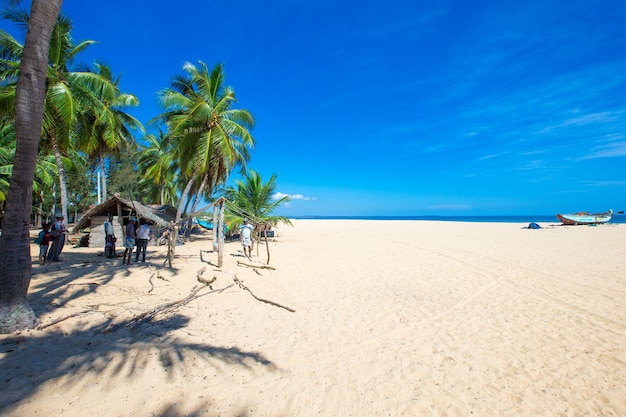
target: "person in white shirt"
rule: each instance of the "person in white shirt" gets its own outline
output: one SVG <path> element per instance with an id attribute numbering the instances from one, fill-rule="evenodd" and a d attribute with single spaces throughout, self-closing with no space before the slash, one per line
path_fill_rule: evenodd
<path id="1" fill-rule="evenodd" d="M 145 262 L 146 253 L 147 245 L 152 233 L 152 230 L 146 221 L 142 220 L 140 225 L 137 231 L 137 247 L 135 260 L 137 263 L 141 254 L 142 257 L 142 262 Z"/>
<path id="2" fill-rule="evenodd" d="M 251 235 L 253 230 L 253 226 L 249 224 L 247 219 L 244 219 L 243 225 L 239 226 L 240 234 L 240 239 L 242 243 L 244 255 L 249 258 L 251 257 Z"/>

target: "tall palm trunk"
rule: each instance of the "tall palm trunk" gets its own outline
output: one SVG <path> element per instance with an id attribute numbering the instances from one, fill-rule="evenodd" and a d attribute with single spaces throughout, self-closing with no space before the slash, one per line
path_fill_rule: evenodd
<path id="1" fill-rule="evenodd" d="M 107 200 L 107 192 L 106 179 L 105 168 L 104 157 L 104 153 L 101 151 L 99 156 L 100 168 L 101 181 L 102 189 L 102 200 L 103 202 Z"/>
<path id="2" fill-rule="evenodd" d="M 67 193 L 66 176 L 61 153 L 57 138 L 53 133 L 51 136 L 51 140 L 53 147 L 58 172 L 59 176 L 60 196 L 61 200 L 61 212 L 67 222 L 68 216 L 68 208 Z"/>
<path id="3" fill-rule="evenodd" d="M 15 113 L 16 147 L 13 172 L 6 201 L 2 233 L 0 237 L 0 312 L 0 333 L 9 333 L 22 329 L 34 327 L 38 321 L 26 298 L 30 282 L 31 264 L 29 230 L 32 201 L 32 185 L 35 171 L 37 151 L 40 139 L 46 89 L 46 73 L 51 34 L 61 8 L 62 0 L 32 0 L 30 21 L 22 56 L 16 94 Z"/>
<path id="4" fill-rule="evenodd" d="M 189 180 L 184 189 L 180 199 L 176 215 L 174 229 L 173 231 L 174 235 L 174 239 L 178 239 L 178 235 L 179 223 L 182 216 L 183 211 L 191 189 L 195 179 L 197 177 L 199 170 L 197 167 L 194 172 L 191 176 Z M 173 253 L 175 247 L 171 249 Z"/>
<path id="5" fill-rule="evenodd" d="M 208 175 L 204 175 L 203 179 L 199 189 L 197 193 L 191 208 L 190 213 L 195 213 L 197 206 L 198 201 L 202 198 L 203 193 L 208 183 Z M 188 239 L 190 238 L 191 231 L 193 224 L 193 216 L 190 216 L 187 223 L 187 228 L 185 234 L 185 238 Z"/>

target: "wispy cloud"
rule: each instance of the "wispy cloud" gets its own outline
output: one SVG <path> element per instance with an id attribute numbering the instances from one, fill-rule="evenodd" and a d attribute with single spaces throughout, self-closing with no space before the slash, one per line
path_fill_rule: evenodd
<path id="1" fill-rule="evenodd" d="M 606 180 L 604 181 L 585 181 L 586 184 L 592 187 L 622 187 L 626 186 L 626 180 Z"/>
<path id="2" fill-rule="evenodd" d="M 273 199 L 277 200 L 284 197 L 288 197 L 292 200 L 294 200 L 315 201 L 316 199 L 315 197 L 311 197 L 305 196 L 301 194 L 287 194 L 279 192 L 276 192 L 272 197 L 273 197 Z"/>
<path id="3" fill-rule="evenodd" d="M 626 156 L 626 140 L 621 142 L 616 142 L 601 146 L 596 147 L 594 152 L 581 158 L 582 160 L 602 158 L 621 157 Z"/>
<path id="4" fill-rule="evenodd" d="M 618 119 L 622 112 L 622 111 L 618 112 L 608 112 L 594 113 L 583 115 L 578 117 L 572 118 L 565 120 L 557 125 L 547 126 L 539 131 L 540 134 L 547 133 L 555 129 L 572 126 L 583 126 L 591 124 L 598 123 L 603 124 L 612 122 Z"/>

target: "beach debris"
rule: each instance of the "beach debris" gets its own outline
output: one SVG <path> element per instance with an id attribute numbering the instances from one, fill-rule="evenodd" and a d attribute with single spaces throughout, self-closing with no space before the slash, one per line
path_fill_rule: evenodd
<path id="1" fill-rule="evenodd" d="M 59 323 L 70 318 L 82 315 L 93 312 L 96 310 L 93 308 L 85 310 L 66 315 L 48 322 L 49 323 L 39 325 L 36 329 L 38 330 L 42 330 L 46 328 Z"/>
<path id="2" fill-rule="evenodd" d="M 233 278 L 233 279 L 238 286 L 242 289 L 248 292 L 252 295 L 252 297 L 261 302 L 276 306 L 277 307 L 282 308 L 290 312 L 295 312 L 295 310 L 289 307 L 287 307 L 269 300 L 263 299 L 258 297 L 249 289 L 244 285 L 242 281 L 237 278 L 236 273 Z"/>
<path id="3" fill-rule="evenodd" d="M 182 299 L 162 304 L 148 311 L 136 316 L 124 323 L 120 323 L 115 325 L 110 325 L 101 333 L 108 334 L 122 327 L 129 328 L 149 319 L 152 319 L 158 315 L 167 313 L 187 304 L 196 299 L 210 293 L 198 294 L 204 288 L 208 287 L 212 290 L 211 284 L 218 278 L 214 276 L 212 279 L 208 280 L 202 276 L 207 268 L 203 268 L 197 272 L 197 280 L 204 285 L 195 286 L 187 296 Z"/>
<path id="4" fill-rule="evenodd" d="M 214 277 L 210 280 L 203 276 L 206 271 L 206 267 L 202 267 L 197 273 L 197 280 L 201 283 L 207 285 L 210 289 L 214 289 L 210 285 L 217 280 L 217 276 L 212 276 Z"/>
<path id="5" fill-rule="evenodd" d="M 253 265 L 249 264 L 239 261 L 237 261 L 237 265 L 240 265 L 253 268 L 268 269 L 272 270 L 276 270 L 276 268 L 268 265 Z"/>
<path id="6" fill-rule="evenodd" d="M 127 328 L 132 327 L 146 320 L 155 318 L 158 314 L 164 314 L 179 308 L 196 299 L 205 294 L 197 295 L 199 291 L 200 291 L 206 287 L 206 285 L 194 286 L 190 294 L 182 299 L 175 301 L 162 304 L 148 311 L 136 316 L 124 323 L 120 323 L 116 325 L 107 327 L 102 333 L 107 334 L 112 332 L 122 327 L 126 327 Z"/>

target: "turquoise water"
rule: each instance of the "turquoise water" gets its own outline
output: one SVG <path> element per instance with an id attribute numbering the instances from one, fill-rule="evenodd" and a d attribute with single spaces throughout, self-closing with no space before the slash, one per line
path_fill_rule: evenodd
<path id="1" fill-rule="evenodd" d="M 305 216 L 293 217 L 296 219 L 316 219 L 339 220 L 416 220 L 447 221 L 470 222 L 492 222 L 515 223 L 527 223 L 534 222 L 540 224 L 561 224 L 555 215 L 517 215 L 515 216 Z M 626 215 L 614 215 L 609 223 L 626 223 Z"/>

